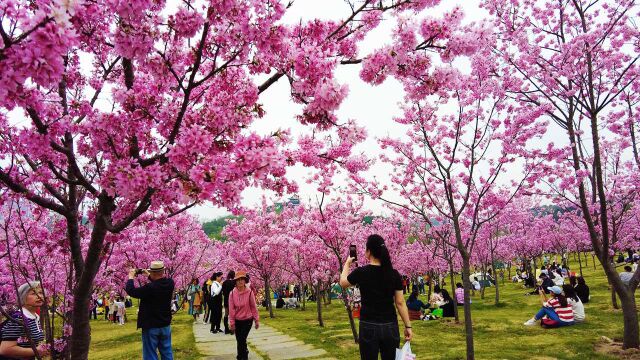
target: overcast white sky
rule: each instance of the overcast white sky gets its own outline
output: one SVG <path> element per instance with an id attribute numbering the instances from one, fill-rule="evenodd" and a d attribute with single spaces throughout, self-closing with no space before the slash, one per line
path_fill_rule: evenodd
<path id="1" fill-rule="evenodd" d="M 348 65 L 340 68 L 337 75 L 338 82 L 349 85 L 349 95 L 338 111 L 339 118 L 343 121 L 353 119 L 367 130 L 369 138 L 358 150 L 371 154 L 379 153 L 376 139 L 385 136 L 401 137 L 405 131 L 402 127 L 394 126 L 393 117 L 401 114 L 398 104 L 403 100 L 403 89 L 397 81 L 390 79 L 381 85 L 376 87 L 365 84 L 359 78 L 360 65 Z M 253 128 L 260 133 L 269 133 L 281 128 L 291 129 L 293 135 L 304 133 L 305 128 L 295 121 L 295 115 L 300 113 L 301 107 L 290 100 L 288 82 L 281 81 L 263 93 L 261 100 L 267 113 L 265 117 L 254 123 Z M 346 18 L 350 12 L 348 5 L 342 0 L 296 0 L 294 4 L 283 20 L 288 23 L 294 23 L 315 18 L 340 20 Z M 478 21 L 486 16 L 486 12 L 478 7 L 479 0 L 446 1 L 436 8 L 428 9 L 428 13 L 436 17 L 457 6 L 462 7 L 466 15 L 465 22 Z M 361 55 L 390 42 L 390 35 L 395 23 L 391 20 L 387 20 L 366 38 L 361 47 Z M 309 171 L 300 166 L 295 166 L 288 171 L 289 178 L 297 181 L 300 188 L 299 195 L 303 202 L 314 201 L 318 195 L 315 185 L 304 183 Z M 277 199 L 272 192 L 253 188 L 244 190 L 242 204 L 249 207 L 259 204 L 265 195 L 269 199 Z M 228 214 L 227 210 L 208 203 L 189 210 L 194 215 L 205 220 Z M 385 213 L 381 204 L 373 201 L 366 201 L 365 206 L 376 213 Z M 388 170 L 379 163 L 372 170 L 378 178 L 384 179 Z M 335 179 L 336 187 L 346 184 L 342 179 Z"/>

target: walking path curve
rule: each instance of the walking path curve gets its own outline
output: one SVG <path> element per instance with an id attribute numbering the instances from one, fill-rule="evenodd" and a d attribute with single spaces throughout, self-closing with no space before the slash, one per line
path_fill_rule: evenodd
<path id="1" fill-rule="evenodd" d="M 298 359 L 321 360 L 337 360 L 335 359 L 326 357 L 327 353 L 322 349 L 318 349 L 295 338 L 285 334 L 269 326 L 261 324 L 259 330 L 252 329 L 248 338 L 250 351 L 249 360 L 279 360 Z M 234 360 L 236 357 L 236 342 L 234 335 L 225 335 L 222 333 L 214 334 L 210 333 L 210 324 L 197 323 L 193 325 L 193 330 L 198 351 L 205 356 L 201 360 Z"/>

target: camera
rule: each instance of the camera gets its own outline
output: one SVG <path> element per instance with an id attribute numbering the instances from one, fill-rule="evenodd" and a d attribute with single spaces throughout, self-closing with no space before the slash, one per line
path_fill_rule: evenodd
<path id="1" fill-rule="evenodd" d="M 136 276 L 144 273 L 144 269 L 136 268 L 135 270 L 135 274 Z"/>

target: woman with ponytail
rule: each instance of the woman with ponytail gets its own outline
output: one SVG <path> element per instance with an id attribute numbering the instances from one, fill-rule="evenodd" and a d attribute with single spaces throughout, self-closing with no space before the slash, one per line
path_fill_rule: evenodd
<path id="1" fill-rule="evenodd" d="M 355 269 L 349 274 L 351 264 L 354 259 L 350 257 L 345 262 L 340 278 L 340 285 L 344 288 L 359 285 L 362 306 L 360 314 L 359 339 L 360 356 L 362 360 L 377 360 L 380 353 L 382 360 L 395 360 L 395 350 L 399 347 L 400 339 L 396 307 L 404 323 L 404 333 L 406 341 L 410 341 L 413 336 L 408 311 L 403 294 L 403 288 L 400 274 L 393 268 L 388 250 L 381 236 L 375 234 L 368 236 L 365 255 L 370 264 Z"/>

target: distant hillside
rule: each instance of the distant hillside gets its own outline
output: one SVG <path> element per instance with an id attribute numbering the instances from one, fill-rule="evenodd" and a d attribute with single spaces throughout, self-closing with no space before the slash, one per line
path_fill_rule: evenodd
<path id="1" fill-rule="evenodd" d="M 229 219 L 241 219 L 237 216 L 229 215 L 222 217 L 209 221 L 202 224 L 203 231 L 206 233 L 209 238 L 214 238 L 223 241 L 227 240 L 220 234 Z"/>

